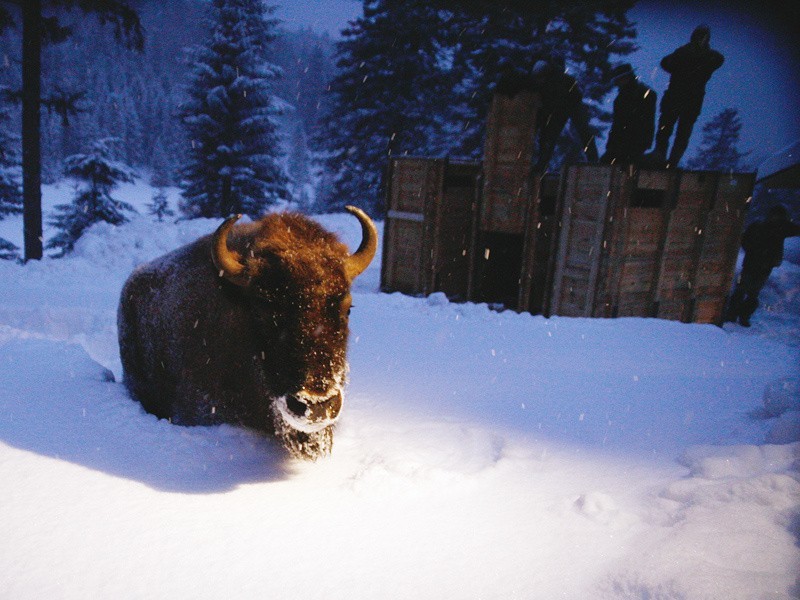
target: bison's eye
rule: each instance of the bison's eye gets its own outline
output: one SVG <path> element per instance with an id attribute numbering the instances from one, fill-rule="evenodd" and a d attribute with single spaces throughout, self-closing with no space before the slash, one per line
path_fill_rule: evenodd
<path id="1" fill-rule="evenodd" d="M 350 315 L 350 309 L 349 304 L 347 301 L 347 296 L 337 296 L 328 297 L 327 302 L 327 311 L 330 318 L 334 320 L 344 318 Z"/>

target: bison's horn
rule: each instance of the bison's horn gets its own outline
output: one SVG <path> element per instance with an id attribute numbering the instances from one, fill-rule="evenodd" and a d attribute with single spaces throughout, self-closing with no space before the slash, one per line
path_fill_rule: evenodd
<path id="1" fill-rule="evenodd" d="M 376 227 L 370 218 L 360 209 L 353 206 L 345 206 L 346 210 L 352 214 L 359 220 L 362 230 L 362 240 L 356 252 L 349 256 L 345 264 L 346 275 L 351 281 L 365 270 L 376 254 L 378 237 Z"/>
<path id="2" fill-rule="evenodd" d="M 232 215 L 223 222 L 214 233 L 212 243 L 212 260 L 220 275 L 237 285 L 244 285 L 248 282 L 245 276 L 245 266 L 241 261 L 240 255 L 236 252 L 229 249 L 227 245 L 227 237 L 233 226 L 242 215 Z"/>

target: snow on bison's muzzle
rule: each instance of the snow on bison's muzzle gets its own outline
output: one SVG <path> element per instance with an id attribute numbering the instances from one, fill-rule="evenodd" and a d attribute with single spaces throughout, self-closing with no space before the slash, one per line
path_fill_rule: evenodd
<path id="1" fill-rule="evenodd" d="M 281 397 L 276 400 L 275 407 L 280 416 L 293 428 L 308 433 L 317 432 L 333 424 L 339 416 L 343 402 L 343 391 L 338 391 L 329 397 L 321 399 L 315 399 L 309 398 L 302 394 Z"/>
<path id="2" fill-rule="evenodd" d="M 120 349 L 126 386 L 148 412 L 183 425 L 238 424 L 276 435 L 292 455 L 313 459 L 331 450 L 334 424 L 342 411 L 347 370 L 346 353 L 352 280 L 366 269 L 377 251 L 377 234 L 374 224 L 360 209 L 347 208 L 361 223 L 362 242 L 353 254 L 332 234 L 304 216 L 291 213 L 272 214 L 252 223 L 237 224 L 238 216 L 227 218 L 215 232 L 135 270 L 123 287 L 118 314 Z"/>

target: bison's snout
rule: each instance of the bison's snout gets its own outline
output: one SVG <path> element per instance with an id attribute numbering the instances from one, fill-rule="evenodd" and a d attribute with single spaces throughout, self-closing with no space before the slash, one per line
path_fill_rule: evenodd
<path id="1" fill-rule="evenodd" d="M 277 409 L 281 416 L 288 425 L 295 429 L 308 433 L 319 431 L 333 424 L 339 416 L 343 402 L 343 396 L 341 390 L 337 390 L 323 397 L 302 392 L 279 398 L 277 402 Z"/>

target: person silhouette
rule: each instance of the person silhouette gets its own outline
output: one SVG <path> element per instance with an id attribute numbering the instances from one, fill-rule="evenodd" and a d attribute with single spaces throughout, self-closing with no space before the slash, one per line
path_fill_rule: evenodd
<path id="1" fill-rule="evenodd" d="M 723 55 L 710 47 L 710 28 L 706 25 L 700 25 L 692 32 L 690 41 L 662 59 L 660 65 L 670 76 L 668 87 L 662 99 L 655 148 L 647 158 L 652 162 L 668 167 L 677 167 L 687 147 L 695 123 L 701 112 L 707 83 L 715 71 L 722 66 L 724 59 Z M 677 123 L 677 129 L 671 152 L 667 158 L 668 144 Z"/>

